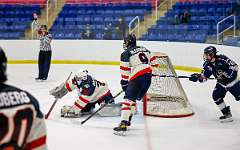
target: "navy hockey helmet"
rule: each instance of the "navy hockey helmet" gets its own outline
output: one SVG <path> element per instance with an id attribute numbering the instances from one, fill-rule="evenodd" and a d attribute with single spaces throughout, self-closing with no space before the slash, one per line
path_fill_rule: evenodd
<path id="1" fill-rule="evenodd" d="M 137 46 L 136 45 L 136 36 L 133 34 L 128 34 L 125 38 L 124 36 L 124 41 L 123 46 L 124 50 L 125 50 L 129 48 Z"/>
<path id="2" fill-rule="evenodd" d="M 214 46 L 209 46 L 205 48 L 204 51 L 204 60 L 207 61 L 211 61 L 213 57 L 214 58 L 215 57 L 218 51 L 217 50 Z M 209 57 L 211 58 L 206 58 Z"/>
<path id="3" fill-rule="evenodd" d="M 212 56 L 216 56 L 217 50 L 214 46 L 209 46 L 204 49 L 204 54 Z"/>
<path id="4" fill-rule="evenodd" d="M 6 66 L 7 60 L 7 58 L 2 48 L 0 46 L 0 82 L 5 82 L 7 79 L 6 71 L 7 65 Z"/>

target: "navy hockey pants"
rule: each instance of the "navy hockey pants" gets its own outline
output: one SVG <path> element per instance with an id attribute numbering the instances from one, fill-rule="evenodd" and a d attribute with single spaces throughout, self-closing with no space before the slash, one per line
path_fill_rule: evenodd
<path id="1" fill-rule="evenodd" d="M 88 103 L 81 111 L 82 112 L 89 112 L 93 109 L 94 109 L 96 104 L 98 103 L 100 105 L 102 102 L 107 103 L 113 103 L 114 101 L 112 94 L 111 93 L 107 95 L 97 101 L 92 103 Z"/>
<path id="2" fill-rule="evenodd" d="M 142 99 L 146 93 L 150 86 L 151 82 L 151 74 L 149 73 L 142 75 L 138 77 L 133 80 L 129 81 L 129 83 L 126 89 L 124 98 L 128 99 L 133 101 Z"/>
<path id="3" fill-rule="evenodd" d="M 218 105 L 223 102 L 223 98 L 224 98 L 227 92 L 229 92 L 234 96 L 237 101 L 239 101 L 240 99 L 240 81 L 239 81 L 231 87 L 227 88 L 226 88 L 222 86 L 218 83 L 217 83 L 213 92 L 212 96 L 216 104 Z"/>
<path id="4" fill-rule="evenodd" d="M 45 79 L 43 78 L 47 79 L 50 67 L 51 61 L 51 59 L 52 51 L 40 51 L 39 54 L 38 60 L 39 76 L 37 76 L 41 79 Z"/>

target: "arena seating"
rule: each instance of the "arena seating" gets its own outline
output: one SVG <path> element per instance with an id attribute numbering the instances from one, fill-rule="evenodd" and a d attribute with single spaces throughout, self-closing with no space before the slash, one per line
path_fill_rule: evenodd
<path id="1" fill-rule="evenodd" d="M 55 20 L 54 24 L 51 29 L 52 34 L 55 39 L 82 39 L 81 34 L 85 28 L 88 23 L 96 36 L 94 37 L 97 39 L 102 39 L 104 32 L 104 27 L 112 23 L 112 29 L 115 30 L 116 23 L 120 17 L 125 17 L 125 23 L 128 24 L 135 16 L 139 16 L 142 21 L 145 13 L 151 13 L 152 7 L 150 3 L 133 3 L 135 2 L 127 3 L 97 3 L 96 0 L 87 0 L 88 2 L 91 1 L 91 3 L 84 4 L 80 4 L 77 2 L 72 0 L 68 0 L 63 9 L 56 20 Z M 112 38 L 116 40 L 116 35 L 114 31 L 113 32 Z"/>
<path id="2" fill-rule="evenodd" d="M 234 3 L 230 0 L 181 0 L 181 2 L 176 3 L 165 15 L 165 16 L 160 18 L 157 22 L 157 24 L 149 29 L 147 35 L 145 35 L 140 39 L 147 40 L 151 40 L 172 41 L 178 41 L 201 42 L 205 42 L 208 35 L 216 35 L 216 25 L 218 21 L 231 14 L 234 7 Z M 174 21 L 174 17 L 179 14 L 185 12 L 183 11 L 187 11 L 191 16 L 191 20 L 187 23 L 175 24 Z M 220 31 L 230 26 L 233 20 L 229 20 L 229 21 L 220 26 Z"/>
<path id="3" fill-rule="evenodd" d="M 33 4 L 37 5 L 41 5 L 41 6 L 45 5 L 46 1 L 47 0 L 0 0 L 0 4 L 19 4 L 24 5 L 29 4 L 33 5 Z"/>
<path id="4" fill-rule="evenodd" d="M 112 3 L 110 4 L 119 3 L 146 3 L 146 0 L 66 0 L 67 5 L 68 4 L 72 4 L 76 3 L 77 4 L 94 4 L 92 3 L 97 4 L 108 4 Z M 156 0 L 148 0 L 147 2 L 151 4 L 153 6 L 155 6 Z"/>
<path id="5" fill-rule="evenodd" d="M 235 36 L 237 37 L 231 36 L 229 36 L 223 39 L 223 44 L 225 45 L 232 46 L 236 46 L 240 47 L 240 36 Z"/>
<path id="6" fill-rule="evenodd" d="M 19 39 L 24 37 L 24 33 L 27 28 L 30 28 L 30 26 L 32 19 L 32 14 L 35 13 L 39 14 L 41 6 L 45 3 L 45 0 L 0 0 L 0 39 Z"/>

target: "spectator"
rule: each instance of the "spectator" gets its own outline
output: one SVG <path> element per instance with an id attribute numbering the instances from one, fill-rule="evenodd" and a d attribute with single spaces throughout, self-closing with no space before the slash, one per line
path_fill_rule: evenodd
<path id="1" fill-rule="evenodd" d="M 174 17 L 174 23 L 173 24 L 175 25 L 180 24 L 180 18 L 178 14 L 175 14 Z"/>
<path id="2" fill-rule="evenodd" d="M 124 39 L 122 38 L 126 36 L 127 25 L 126 25 L 124 17 L 120 17 L 118 20 L 117 24 L 116 25 L 116 39 Z"/>
<path id="3" fill-rule="evenodd" d="M 111 40 L 112 38 L 112 24 L 111 23 L 109 24 L 104 28 L 104 32 L 103 39 L 107 40 Z"/>
<path id="4" fill-rule="evenodd" d="M 37 35 L 39 28 L 40 30 L 40 26 L 41 26 L 39 22 L 37 13 L 33 13 L 32 29 L 33 34 L 32 35 L 32 39 L 37 39 L 38 37 L 38 33 Z"/>
<path id="5" fill-rule="evenodd" d="M 189 23 L 191 18 L 191 14 L 186 10 L 185 10 L 182 17 L 182 23 Z"/>
<path id="6" fill-rule="evenodd" d="M 191 18 L 191 17 L 190 13 L 186 10 L 183 12 L 178 13 L 180 14 L 175 14 L 174 19 L 174 24 L 175 24 L 178 25 L 176 24 L 189 23 Z"/>
<path id="7" fill-rule="evenodd" d="M 38 31 L 40 42 L 40 50 L 38 60 L 39 75 L 38 76 L 36 79 L 37 80 L 42 80 L 40 81 L 47 80 L 50 67 L 51 62 L 51 58 L 52 52 L 51 46 L 50 44 L 52 40 L 52 35 L 48 33 L 47 26 L 45 25 L 41 25 L 40 30 Z"/>
<path id="8" fill-rule="evenodd" d="M 95 39 L 95 35 L 90 26 L 90 24 L 87 24 L 87 25 L 84 32 L 82 34 L 82 39 Z"/>

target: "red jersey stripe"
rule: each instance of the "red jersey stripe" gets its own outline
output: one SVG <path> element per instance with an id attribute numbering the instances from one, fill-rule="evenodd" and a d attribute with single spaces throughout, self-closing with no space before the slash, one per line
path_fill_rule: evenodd
<path id="1" fill-rule="evenodd" d="M 132 68 L 121 66 L 120 65 L 120 69 L 124 71 L 130 71 L 131 69 Z"/>
<path id="2" fill-rule="evenodd" d="M 121 110 L 132 110 L 128 107 L 124 107 L 126 108 L 121 108 Z"/>
<path id="3" fill-rule="evenodd" d="M 31 143 L 27 143 L 26 146 L 25 150 L 32 150 L 37 148 L 46 144 L 46 136 L 43 136 L 35 140 L 30 142 Z"/>
<path id="4" fill-rule="evenodd" d="M 151 58 L 150 57 L 150 61 L 153 61 L 158 57 L 154 56 Z"/>
<path id="5" fill-rule="evenodd" d="M 78 107 L 78 108 L 82 110 L 84 107 L 80 106 L 79 104 L 75 102 L 74 105 Z"/>
<path id="6" fill-rule="evenodd" d="M 129 106 L 131 106 L 131 104 L 127 102 L 121 102 L 121 104 Z"/>
<path id="7" fill-rule="evenodd" d="M 121 76 L 122 78 L 127 80 L 129 77 L 130 76 L 122 75 Z"/>
<path id="8" fill-rule="evenodd" d="M 66 87 L 69 92 L 73 90 L 71 89 L 69 83 L 66 83 Z"/>
<path id="9" fill-rule="evenodd" d="M 152 71 L 152 70 L 149 66 L 148 68 L 144 68 L 146 69 L 141 70 L 138 72 L 133 76 L 132 76 L 130 80 L 133 80 L 139 76 L 140 76 L 147 73 L 151 73 Z"/>
<path id="10" fill-rule="evenodd" d="M 83 102 L 87 104 L 88 102 L 89 104 L 89 100 L 86 99 L 80 96 L 79 99 Z"/>
<path id="11" fill-rule="evenodd" d="M 110 90 L 108 90 L 108 92 L 102 95 L 98 100 L 100 102 L 102 102 L 104 97 L 110 94 Z"/>

